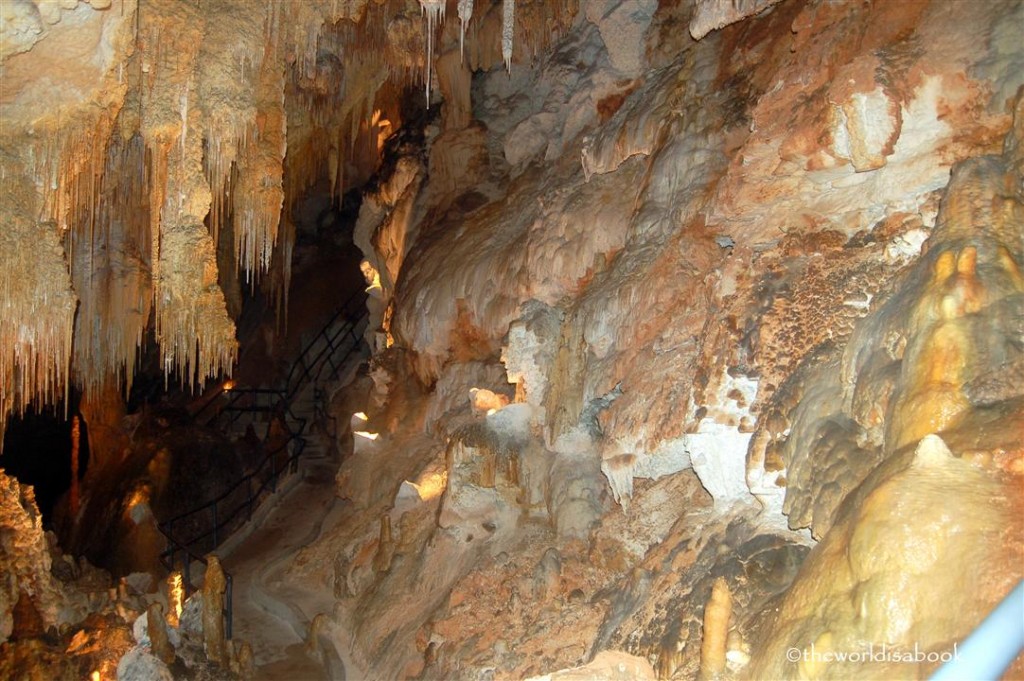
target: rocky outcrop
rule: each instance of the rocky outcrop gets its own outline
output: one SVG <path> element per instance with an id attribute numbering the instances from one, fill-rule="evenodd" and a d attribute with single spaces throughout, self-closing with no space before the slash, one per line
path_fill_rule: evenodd
<path id="1" fill-rule="evenodd" d="M 337 477 L 345 517 L 292 561 L 287 577 L 331 590 L 338 607 L 317 625 L 317 641 L 343 649 L 346 663 L 388 678 L 610 673 L 686 678 L 699 674 L 749 678 L 926 676 L 935 666 L 823 665 L 797 651 L 848 651 L 865 643 L 940 653 L 965 634 L 1021 574 L 1021 396 L 1024 221 L 1021 4 L 1013 1 L 852 3 L 757 0 L 655 2 L 458 3 L 462 22 L 442 22 L 441 2 L 296 2 L 294 17 L 268 6 L 247 14 L 229 0 L 194 3 L 154 0 L 140 16 L 138 43 L 119 19 L 80 2 L 46 29 L 19 3 L 4 64 L 19 106 L 2 148 L 3 181 L 22 201 L 2 215 L 15 253 L 35 256 L 0 282 L 25 324 L 0 323 L 0 379 L 6 387 L 0 413 L 55 396 L 66 384 L 76 295 L 98 338 L 120 323 L 115 362 L 95 362 L 83 373 L 110 373 L 135 358 L 125 340 L 148 303 L 124 295 L 119 314 L 92 304 L 118 288 L 108 281 L 87 287 L 82 255 L 61 260 L 70 243 L 91 243 L 92 203 L 111 203 L 88 180 L 136 177 L 123 168 L 149 158 L 145 183 L 124 183 L 147 198 L 105 242 L 146 246 L 139 262 L 99 259 L 145 289 L 148 271 L 164 369 L 190 381 L 231 364 L 234 332 L 217 279 L 216 240 L 230 231 L 238 251 L 225 261 L 259 277 L 273 262 L 271 242 L 290 231 L 276 213 L 321 177 L 335 195 L 387 160 L 367 191 L 356 232 L 374 305 L 370 396 L 345 415 L 355 442 Z M 51 35 L 75 27 L 109 46 L 72 96 L 45 91 L 67 118 L 30 115 L 30 57 L 57 60 Z M 30 122 L 36 131 L 70 130 L 53 149 L 27 143 Z M 402 104 L 400 84 L 419 78 L 427 109 Z M 650 665 L 600 655 L 608 650 L 643 658 Z M 267 278 L 287 290 L 288 265 Z M 100 348 L 75 336 L 76 353 Z"/>
<path id="2" fill-rule="evenodd" d="M 16 607 L 24 598 L 24 608 L 35 613 L 43 629 L 57 625 L 60 620 L 62 600 L 58 583 L 51 574 L 51 556 L 48 543 L 42 528 L 42 518 L 36 506 L 32 488 L 21 484 L 0 471 L 0 574 L 4 575 L 0 594 L 0 640 L 6 641 L 15 630 Z"/>
<path id="3" fill-rule="evenodd" d="M 508 528 L 512 494 L 501 491 L 508 452 L 473 430 L 456 429 L 460 376 L 501 357 L 518 402 L 495 411 L 529 407 L 533 445 L 517 445 L 519 530 L 502 540 L 507 554 L 443 553 L 458 572 L 448 571 L 428 600 L 407 647 L 357 632 L 351 646 L 400 670 L 440 674 L 469 666 L 517 675 L 573 666 L 608 648 L 646 656 L 664 677 L 686 678 L 700 669 L 701 616 L 717 578 L 732 595 L 731 617 L 718 625 L 713 673 L 769 678 L 826 672 L 785 665 L 783 651 L 804 638 L 833 650 L 864 640 L 939 648 L 967 632 L 1019 574 L 1011 557 L 1021 533 L 1004 515 L 1021 500 L 1010 491 L 1021 452 L 1006 436 L 1021 417 L 1014 390 L 998 374 L 1015 375 L 1018 358 L 1020 226 L 1017 168 L 1013 127 L 1014 92 L 1021 84 L 1014 57 L 1001 47 L 1001 22 L 1020 8 L 993 4 L 983 13 L 925 3 L 871 8 L 809 3 L 731 3 L 661 8 L 631 25 L 649 41 L 643 57 L 659 67 L 633 82 L 618 81 L 620 100 L 581 112 L 580 101 L 606 102 L 608 79 L 635 55 L 606 44 L 621 19 L 613 3 L 593 3 L 561 47 L 518 81 L 481 74 L 477 115 L 492 136 L 488 175 L 506 174 L 504 187 L 481 179 L 471 211 L 436 195 L 469 191 L 455 184 L 433 184 L 429 164 L 422 201 L 451 209 L 423 215 L 396 283 L 391 334 L 439 408 L 430 421 L 448 436 L 447 483 L 436 526 L 409 515 L 406 526 L 437 537 L 458 527 Z M 940 562 L 964 566 L 971 556 L 993 566 L 993 581 L 953 618 L 915 590 L 944 581 L 929 571 Z M 661 481 L 686 478 L 706 490 L 700 521 L 675 511 L 673 526 L 652 504 Z M 985 512 L 960 509 L 937 533 L 928 498 L 954 480 L 995 500 Z M 472 613 L 492 604 L 521 649 L 544 651 L 546 667 L 532 668 Z M 383 399 L 375 457 L 387 456 L 405 429 Z M 934 538 L 935 563 L 909 565 L 909 537 L 917 532 Z M 600 613 L 600 626 L 570 635 L 543 617 L 553 601 L 565 620 L 579 623 Z M 637 528 L 613 517 L 635 517 L 637 506 L 658 530 L 649 546 L 636 547 Z M 577 80 L 565 75 L 567 61 L 585 54 L 587 67 Z M 360 600 L 401 583 L 393 561 L 390 574 Z M 585 601 L 562 591 L 578 568 Z M 432 165 L 451 140 L 427 137 Z M 850 667 L 829 672 L 838 676 L 896 671 Z M 552 545 L 559 552 L 560 582 L 545 555 Z M 590 486 L 597 462 L 609 496 Z M 952 453 L 932 458 L 937 431 Z M 439 554 L 428 548 L 418 557 L 425 570 Z M 699 43 L 671 29 L 686 21 Z M 825 587 L 826 575 L 844 575 L 841 586 Z M 939 540 L 951 532 L 965 538 L 962 546 Z M 475 547 L 481 530 L 460 529 Z M 836 604 L 862 603 L 857 617 Z M 853 567 L 831 563 L 857 554 Z M 538 574 L 546 588 L 526 586 Z"/>

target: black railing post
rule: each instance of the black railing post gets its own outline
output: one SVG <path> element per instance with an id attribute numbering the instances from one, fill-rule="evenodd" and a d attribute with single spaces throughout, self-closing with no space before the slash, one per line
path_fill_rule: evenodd
<path id="1" fill-rule="evenodd" d="M 246 477 L 247 485 L 247 519 L 251 521 L 252 515 L 253 498 L 252 483 L 252 476 L 251 474 Z"/>
<path id="2" fill-rule="evenodd" d="M 218 519 L 217 504 L 215 500 L 212 505 L 213 527 L 212 533 L 213 543 L 212 551 L 219 545 L 218 538 Z"/>
<path id="3" fill-rule="evenodd" d="M 225 635 L 228 640 L 232 639 L 233 615 L 232 611 L 233 587 L 233 580 L 231 574 L 226 574 L 225 607 L 224 612 L 226 624 L 225 629 Z"/>
<path id="4" fill-rule="evenodd" d="M 282 413 L 286 438 L 282 445 L 272 451 L 245 477 L 247 516 L 250 521 L 259 495 L 268 485 L 260 482 L 269 458 L 270 472 L 269 488 L 276 494 L 278 478 L 287 468 L 277 460 L 283 450 L 287 467 L 294 474 L 298 469 L 298 460 L 304 451 L 306 442 L 303 436 L 307 423 L 306 419 L 292 414 L 290 402 L 303 386 L 312 381 L 315 385 L 329 365 L 333 377 L 348 358 L 361 350 L 362 338 L 355 333 L 365 314 L 354 322 L 347 318 L 354 305 L 361 305 L 365 297 L 361 291 L 351 296 L 313 340 L 309 342 L 292 365 L 283 389 L 232 389 L 232 395 L 210 422 L 217 421 L 229 429 L 244 413 L 269 415 L 276 410 Z M 221 538 L 218 503 L 233 495 L 244 480 L 239 480 L 233 487 L 216 499 L 172 518 L 159 528 L 168 541 L 168 549 L 161 557 L 168 556 L 168 569 L 173 570 L 179 549 L 182 555 L 183 589 L 187 598 L 195 590 L 191 577 L 192 548 L 200 547 L 210 537 L 216 550 Z M 213 532 L 199 534 L 195 539 L 180 543 L 175 537 L 176 522 L 205 512 L 208 507 L 212 511 Z M 224 608 L 226 638 L 232 638 L 233 617 L 232 612 L 233 584 L 231 575 L 225 571 L 226 585 Z M 220 391 L 197 413 L 197 417 L 225 393 Z M 226 527 L 240 511 L 240 506 L 227 513 Z M 351 348 L 337 341 L 347 334 L 353 341 Z M 322 419 L 323 409 L 314 404 L 314 414 Z M 326 341 L 326 346 L 316 350 L 321 335 Z M 346 317 L 338 328 L 332 332 L 336 323 Z M 207 561 L 201 556 L 195 558 L 205 565 Z M 288 422 L 289 417 L 295 423 L 294 427 Z M 228 419 L 220 418 L 227 411 Z M 257 479 L 255 491 L 253 478 Z M 335 356 L 341 357 L 336 363 Z"/>

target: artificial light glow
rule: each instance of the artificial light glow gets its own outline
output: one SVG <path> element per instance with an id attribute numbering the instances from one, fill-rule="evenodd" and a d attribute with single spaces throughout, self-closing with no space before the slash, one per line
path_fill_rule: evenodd
<path id="1" fill-rule="evenodd" d="M 173 626 L 178 626 L 183 609 L 184 592 L 182 576 L 180 572 L 173 572 L 168 579 L 168 599 L 169 603 L 168 616 L 169 623 Z"/>
<path id="2" fill-rule="evenodd" d="M 494 408 L 492 408 L 487 410 L 486 414 L 489 416 L 494 414 L 497 413 L 498 410 Z"/>
<path id="3" fill-rule="evenodd" d="M 355 412 L 354 417 L 359 419 L 363 421 L 368 421 L 368 416 L 363 412 Z"/>
<path id="4" fill-rule="evenodd" d="M 148 493 L 148 489 L 144 486 L 139 488 L 138 488 L 133 492 L 128 504 L 128 509 L 130 510 L 141 504 L 148 504 L 149 498 Z"/>
<path id="5" fill-rule="evenodd" d="M 355 431 L 355 434 L 372 441 L 377 439 L 380 435 L 377 433 L 372 433 L 364 431 Z"/>
<path id="6" fill-rule="evenodd" d="M 384 144 L 391 135 L 392 123 L 387 119 L 382 117 L 382 113 L 379 109 L 375 109 L 370 126 L 377 128 L 377 150 L 379 154 L 383 148 Z"/>
<path id="7" fill-rule="evenodd" d="M 421 501 L 428 501 L 437 497 L 444 492 L 447 482 L 447 471 L 433 474 L 425 478 L 419 483 L 410 483 L 416 489 Z"/>
<path id="8" fill-rule="evenodd" d="M 236 383 L 234 380 L 229 379 L 223 384 L 222 389 L 225 393 L 231 390 L 235 387 Z"/>
<path id="9" fill-rule="evenodd" d="M 391 348 L 394 344 L 394 339 L 390 331 L 391 322 L 394 311 L 394 306 L 393 303 L 386 307 L 381 326 L 385 334 L 385 342 L 386 348 Z"/>
<path id="10" fill-rule="evenodd" d="M 91 672 L 90 677 L 90 681 L 101 681 L 101 675 L 99 671 L 95 670 Z"/>

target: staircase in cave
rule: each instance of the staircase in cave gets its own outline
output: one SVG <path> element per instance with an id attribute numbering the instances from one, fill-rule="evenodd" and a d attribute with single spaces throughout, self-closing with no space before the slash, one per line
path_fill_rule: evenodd
<path id="1" fill-rule="evenodd" d="M 205 556 L 219 547 L 251 521 L 256 513 L 284 487 L 291 488 L 296 480 L 333 476 L 337 463 L 334 445 L 336 429 L 326 410 L 329 386 L 346 383 L 365 359 L 363 337 L 368 321 L 365 308 L 365 293 L 360 291 L 345 301 L 300 352 L 282 385 L 274 388 L 236 386 L 230 383 L 204 404 L 194 417 L 198 422 L 215 427 L 236 438 L 256 435 L 260 441 L 261 456 L 258 463 L 221 495 L 195 508 L 186 510 L 159 524 L 169 547 L 161 554 L 161 561 L 168 570 L 181 570 L 186 593 L 195 589 L 192 571 L 195 562 L 206 565 Z M 232 612 L 232 576 L 228 573 L 225 600 L 226 635 L 231 638 Z"/>

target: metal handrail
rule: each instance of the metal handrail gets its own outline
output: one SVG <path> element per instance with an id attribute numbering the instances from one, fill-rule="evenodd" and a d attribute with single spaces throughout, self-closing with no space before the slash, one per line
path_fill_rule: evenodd
<path id="1" fill-rule="evenodd" d="M 292 365 L 285 383 L 285 391 L 286 399 L 290 400 L 304 383 L 312 370 L 328 351 L 334 351 L 333 343 L 344 333 L 354 336 L 354 330 L 366 315 L 365 306 L 367 295 L 365 291 L 360 290 L 353 294 L 339 307 L 317 335 L 304 347 L 297 360 Z M 343 315 L 350 315 L 356 312 L 360 313 L 340 329 L 333 335 L 329 335 L 329 331 Z M 307 362 L 307 357 L 321 338 L 327 339 L 327 344 L 312 360 Z M 296 374 L 301 366 L 301 375 Z M 351 352 L 341 361 L 343 362 Z"/>
<path id="2" fill-rule="evenodd" d="M 159 524 L 158 528 L 168 541 L 168 548 L 158 556 L 162 564 L 169 570 L 173 570 L 179 553 L 182 557 L 183 585 L 186 598 L 194 589 L 191 578 L 191 561 L 197 560 L 206 566 L 207 562 L 204 553 L 197 552 L 197 547 L 210 540 L 210 552 L 220 545 L 222 537 L 220 531 L 234 521 L 244 507 L 247 512 L 247 521 L 252 518 L 254 503 L 268 487 L 275 494 L 280 476 L 286 470 L 296 472 L 298 460 L 305 447 L 305 440 L 301 435 L 307 420 L 298 418 L 300 424 L 297 432 L 289 430 L 289 437 L 278 447 L 269 452 L 252 472 L 244 476 L 226 492 L 200 506 L 177 515 Z M 209 511 L 212 516 L 212 525 L 210 529 L 186 540 L 179 540 L 175 533 L 175 526 L 192 517 Z M 225 570 L 226 585 L 224 614 L 226 622 L 225 631 L 227 638 L 232 638 L 232 576 Z M 219 505 L 243 486 L 247 487 L 246 500 L 236 506 L 226 514 L 218 512 Z M 277 459 L 294 442 L 296 446 L 279 470 Z M 271 475 L 254 487 L 253 483 L 269 464 Z"/>
<path id="3" fill-rule="evenodd" d="M 288 437 L 264 457 L 257 466 L 218 497 L 159 524 L 158 528 L 167 540 L 168 548 L 158 556 L 162 564 L 171 571 L 180 553 L 183 566 L 183 585 L 186 597 L 194 590 L 191 580 L 191 562 L 195 559 L 206 566 L 207 560 L 198 547 L 210 540 L 210 552 L 216 548 L 224 537 L 221 531 L 238 517 L 242 509 L 246 508 L 246 521 L 251 520 L 255 503 L 268 488 L 276 494 L 278 480 L 285 470 L 294 473 L 298 467 L 298 460 L 305 448 L 306 442 L 303 436 L 308 420 L 297 416 L 291 410 L 291 400 L 308 380 L 319 381 L 326 363 L 332 367 L 327 379 L 332 379 L 361 346 L 356 330 L 366 318 L 365 310 L 353 320 L 349 319 L 339 328 L 330 333 L 341 317 L 355 312 L 365 302 L 366 294 L 361 291 L 352 295 L 338 309 L 312 340 L 308 342 L 292 366 L 283 389 L 249 388 L 230 388 L 231 398 L 209 422 L 215 421 L 224 413 L 232 414 L 227 424 L 231 424 L 244 413 L 280 413 Z M 209 512 L 213 519 L 211 528 L 187 540 L 179 540 L 175 534 L 175 527 L 188 519 Z M 226 584 L 224 612 L 226 638 L 232 637 L 232 611 L 233 581 L 231 575 L 225 571 Z M 245 501 L 238 504 L 225 515 L 220 505 L 244 486 L 246 490 Z M 344 346 L 335 344 L 345 334 L 353 341 L 338 361 L 332 355 Z M 196 414 L 197 419 L 223 393 L 217 393 Z M 282 451 L 287 452 L 294 442 L 293 450 L 278 469 L 278 459 Z M 322 340 L 326 340 L 324 347 L 312 357 L 314 347 Z M 261 483 L 258 478 L 269 464 L 270 474 Z M 248 405 L 241 404 L 247 397 L 252 401 Z M 270 439 L 270 426 L 264 440 Z M 290 418 L 296 427 L 287 423 Z"/>

